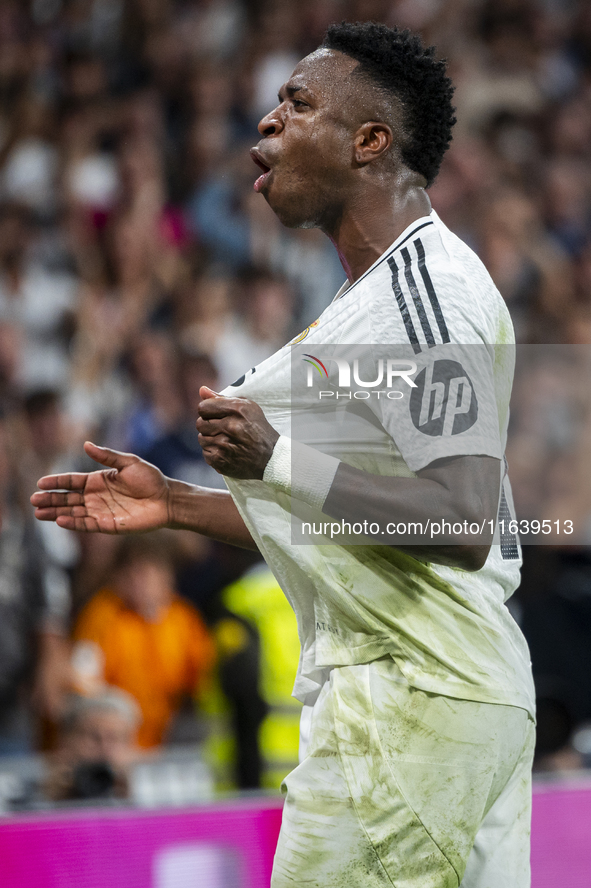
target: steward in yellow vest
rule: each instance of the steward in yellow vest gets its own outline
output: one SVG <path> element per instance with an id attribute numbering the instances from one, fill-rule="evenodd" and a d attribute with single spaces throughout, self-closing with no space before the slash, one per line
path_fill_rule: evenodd
<path id="1" fill-rule="evenodd" d="M 217 680 L 201 699 L 203 710 L 210 715 L 210 732 L 206 746 L 209 760 L 216 773 L 219 789 L 231 789 L 245 784 L 239 775 L 256 771 L 258 758 L 259 786 L 278 790 L 283 779 L 298 763 L 300 703 L 290 695 L 299 660 L 300 648 L 295 615 L 270 570 L 263 564 L 251 568 L 239 580 L 222 590 L 222 600 L 226 613 L 212 628 L 217 643 L 219 660 Z M 245 681 L 258 682 L 258 694 L 241 694 L 241 686 Z M 254 723 L 258 722 L 258 730 L 254 730 L 252 744 L 247 736 Z M 253 711 L 241 712 L 243 698 Z M 254 651 L 258 654 L 258 670 L 252 663 Z M 257 698 L 265 703 L 264 709 L 254 704 Z M 254 788 L 255 780 L 251 778 L 248 785 Z M 245 757 L 251 757 L 249 762 L 239 761 Z"/>

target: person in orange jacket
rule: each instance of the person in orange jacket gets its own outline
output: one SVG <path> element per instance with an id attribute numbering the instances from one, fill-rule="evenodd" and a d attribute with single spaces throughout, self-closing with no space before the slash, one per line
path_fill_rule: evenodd
<path id="1" fill-rule="evenodd" d="M 84 664 L 82 671 L 94 678 L 95 686 L 105 683 L 119 687 L 133 696 L 141 707 L 142 719 L 138 735 L 138 744 L 146 749 L 163 743 L 173 719 L 188 698 L 194 696 L 215 662 L 215 649 L 209 634 L 197 611 L 174 592 L 174 577 L 169 549 L 158 538 L 142 536 L 123 539 L 115 560 L 112 576 L 112 584 L 100 590 L 82 610 L 74 629 L 74 666 Z"/>

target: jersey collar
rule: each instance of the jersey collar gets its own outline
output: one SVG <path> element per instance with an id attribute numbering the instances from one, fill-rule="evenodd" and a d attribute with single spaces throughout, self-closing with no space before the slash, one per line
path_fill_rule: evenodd
<path id="1" fill-rule="evenodd" d="M 394 242 L 372 265 L 364 274 L 353 283 L 346 281 L 341 287 L 334 298 L 333 302 L 338 300 L 347 292 L 356 286 L 377 267 L 385 261 L 394 251 L 400 247 L 416 233 L 423 228 L 434 224 L 438 217 L 433 209 L 430 215 L 421 217 L 409 225 L 399 236 Z"/>

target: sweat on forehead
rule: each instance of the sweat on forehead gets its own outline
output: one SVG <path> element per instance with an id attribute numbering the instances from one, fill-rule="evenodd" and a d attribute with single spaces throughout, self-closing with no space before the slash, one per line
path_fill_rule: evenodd
<path id="1" fill-rule="evenodd" d="M 395 108 L 396 100 L 394 96 L 385 96 L 382 88 L 369 77 L 360 71 L 360 62 L 345 53 L 324 47 L 320 47 L 299 62 L 283 89 L 287 92 L 295 91 L 304 93 L 308 91 L 319 101 L 327 100 L 334 103 L 348 120 L 360 123 L 370 120 L 377 120 L 392 123 L 392 112 L 401 112 L 402 108 Z"/>
<path id="2" fill-rule="evenodd" d="M 288 90 L 309 89 L 320 94 L 326 94 L 333 86 L 337 87 L 349 80 L 350 75 L 359 63 L 355 60 L 341 52 L 324 48 L 320 48 L 301 60 L 296 66 L 284 88 Z"/>

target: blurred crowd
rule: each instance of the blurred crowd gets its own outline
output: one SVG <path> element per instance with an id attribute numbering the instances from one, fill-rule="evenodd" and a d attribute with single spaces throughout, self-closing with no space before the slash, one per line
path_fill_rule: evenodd
<path id="1" fill-rule="evenodd" d="M 297 636 L 274 583 L 253 555 L 185 533 L 157 535 L 146 544 L 97 535 L 81 536 L 33 520 L 28 498 L 41 474 L 90 467 L 80 448 L 85 439 L 144 456 L 171 477 L 221 487 L 220 477 L 203 461 L 194 426 L 200 386 L 225 387 L 316 319 L 346 277 L 330 242 L 316 231 L 285 231 L 252 186 L 257 173 L 247 150 L 258 141 L 256 127 L 299 58 L 317 47 L 330 21 L 372 19 L 417 30 L 449 60 L 458 118 L 454 140 L 430 196 L 437 213 L 481 255 L 508 304 L 520 344 L 591 345 L 591 5 L 581 0 L 279 0 L 0 0 L 0 512 L 0 756 L 45 750 L 52 761 L 46 792 L 51 799 L 81 797 L 79 762 L 110 766 L 109 791 L 124 794 L 123 764 L 173 741 L 209 743 L 212 761 L 227 765 L 222 785 L 276 785 L 297 753 L 297 709 L 290 703 L 289 686 L 297 661 Z M 549 517 L 574 515 L 584 529 L 577 549 L 527 546 L 524 584 L 512 607 L 531 643 L 541 706 L 540 762 L 568 748 L 579 765 L 585 756 L 568 745 L 574 729 L 591 718 L 591 646 L 583 629 L 591 626 L 591 538 L 591 408 L 583 396 L 577 403 L 577 436 L 557 384 L 528 412 L 531 390 L 548 381 L 542 371 L 516 395 L 512 474 L 517 490 L 551 477 Z M 289 640 L 277 649 L 277 632 Z"/>

